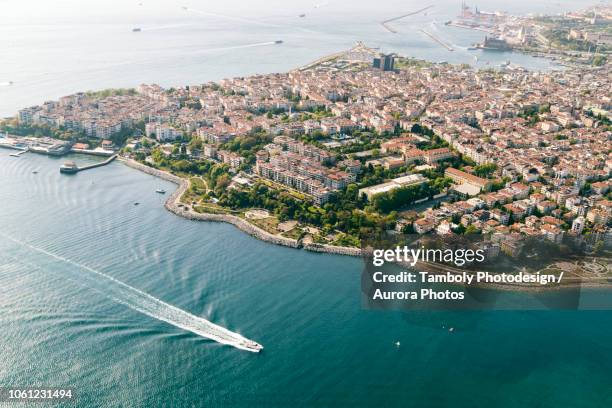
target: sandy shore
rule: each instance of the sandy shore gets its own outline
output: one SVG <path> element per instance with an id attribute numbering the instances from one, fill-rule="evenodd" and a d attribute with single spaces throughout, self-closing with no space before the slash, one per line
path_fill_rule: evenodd
<path id="1" fill-rule="evenodd" d="M 228 214 L 219 214 L 199 213 L 188 207 L 181 204 L 180 199 L 190 186 L 190 182 L 173 174 L 147 166 L 133 160 L 120 157 L 119 160 L 128 166 L 143 172 L 160 178 L 178 185 L 178 187 L 168 198 L 165 204 L 165 208 L 178 216 L 195 221 L 222 222 L 231 224 L 246 233 L 263 241 L 292 248 L 302 248 L 309 251 L 316 252 L 350 256 L 360 256 L 362 251 L 358 248 L 352 248 L 310 243 L 304 244 L 300 241 L 278 235 L 274 235 L 258 227 L 239 217 Z"/>

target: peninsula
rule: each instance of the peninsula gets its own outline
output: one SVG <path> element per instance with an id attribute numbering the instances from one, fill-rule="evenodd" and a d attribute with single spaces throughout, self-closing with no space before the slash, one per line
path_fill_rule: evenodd
<path id="1" fill-rule="evenodd" d="M 115 151 L 125 163 L 175 182 L 180 187 L 169 199 L 166 208 L 186 218 L 229 222 L 255 236 L 281 245 L 359 256 L 363 237 L 383 233 L 483 235 L 491 238 L 501 251 L 518 255 L 523 237 L 540 236 L 558 246 L 568 237 L 579 237 L 589 252 L 602 253 L 612 241 L 612 195 L 610 191 L 612 132 L 610 117 L 611 66 L 581 67 L 549 72 L 530 72 L 517 67 L 477 70 L 465 65 L 437 64 L 385 54 L 361 45 L 287 73 L 268 74 L 168 89 L 155 85 L 142 85 L 135 89 L 80 93 L 21 110 L 16 118 L 1 123 L 0 146 L 33 150 L 41 140 L 59 142 L 66 151 Z"/>

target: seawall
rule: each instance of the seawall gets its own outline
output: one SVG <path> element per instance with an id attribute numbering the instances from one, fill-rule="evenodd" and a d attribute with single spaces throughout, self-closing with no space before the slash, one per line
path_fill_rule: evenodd
<path id="1" fill-rule="evenodd" d="M 260 228 L 237 216 L 229 214 L 221 214 L 199 213 L 180 205 L 180 198 L 186 192 L 190 185 L 189 181 L 164 171 L 147 166 L 133 160 L 122 157 L 118 159 L 128 166 L 141 171 L 147 174 L 155 176 L 178 185 L 178 187 L 168 198 L 165 203 L 165 208 L 176 215 L 193 221 L 225 222 L 233 225 L 242 231 L 254 237 L 267 242 L 293 248 L 303 248 L 308 251 L 350 256 L 361 256 L 361 250 L 357 248 L 342 247 L 336 246 L 311 243 L 304 244 L 300 241 L 272 234 Z"/>

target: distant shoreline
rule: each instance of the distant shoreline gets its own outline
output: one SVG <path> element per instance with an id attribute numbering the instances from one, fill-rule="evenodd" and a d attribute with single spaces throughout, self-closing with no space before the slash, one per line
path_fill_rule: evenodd
<path id="1" fill-rule="evenodd" d="M 237 216 L 226 214 L 199 213 L 185 207 L 180 204 L 180 199 L 190 186 L 189 181 L 165 171 L 150 167 L 133 160 L 119 157 L 119 160 L 127 166 L 175 184 L 179 187 L 169 196 L 164 205 L 166 209 L 174 214 L 183 218 L 196 221 L 217 222 L 221 222 L 230 224 L 242 231 L 260 240 L 277 245 L 298 249 L 304 249 L 308 251 L 315 252 L 356 257 L 361 255 L 361 248 L 342 247 L 322 244 L 308 243 L 304 244 L 301 240 L 297 240 L 272 234 L 260 228 Z"/>

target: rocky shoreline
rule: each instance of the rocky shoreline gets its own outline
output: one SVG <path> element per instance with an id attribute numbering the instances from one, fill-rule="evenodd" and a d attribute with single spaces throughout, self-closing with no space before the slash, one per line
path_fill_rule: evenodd
<path id="1" fill-rule="evenodd" d="M 198 213 L 189 208 L 184 207 L 180 203 L 180 198 L 190 186 L 189 181 L 174 175 L 170 173 L 147 166 L 133 160 L 121 157 L 119 160 L 127 166 L 178 185 L 178 187 L 168 198 L 165 203 L 165 208 L 176 215 L 187 219 L 196 221 L 219 222 L 225 222 L 233 225 L 242 231 L 258 239 L 274 244 L 297 249 L 301 248 L 313 252 L 350 256 L 360 256 L 362 251 L 358 248 L 352 248 L 310 243 L 304 244 L 300 241 L 272 234 L 258 227 L 239 217 L 228 214 L 220 214 Z"/>

